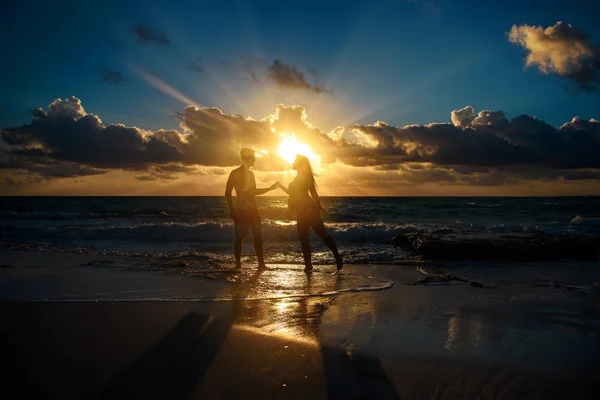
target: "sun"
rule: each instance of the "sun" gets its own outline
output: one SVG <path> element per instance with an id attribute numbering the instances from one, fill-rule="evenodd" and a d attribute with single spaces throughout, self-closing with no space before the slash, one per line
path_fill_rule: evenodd
<path id="1" fill-rule="evenodd" d="M 297 154 L 305 155 L 312 163 L 320 164 L 321 158 L 312 151 L 309 146 L 296 140 L 294 132 L 290 134 L 281 134 L 282 138 L 278 151 L 279 156 L 285 161 L 290 164 L 293 163 Z"/>

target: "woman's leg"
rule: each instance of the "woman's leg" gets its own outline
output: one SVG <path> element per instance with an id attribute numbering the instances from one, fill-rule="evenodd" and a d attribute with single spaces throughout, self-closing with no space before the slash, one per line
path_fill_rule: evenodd
<path id="1" fill-rule="evenodd" d="M 313 222 L 312 227 L 316 234 L 323 239 L 326 244 L 333 254 L 335 258 L 338 271 L 343 268 L 343 262 L 341 257 L 339 254 L 335 240 L 333 238 L 326 230 L 322 219 L 318 218 Z"/>
<path id="2" fill-rule="evenodd" d="M 298 214 L 297 221 L 297 227 L 298 233 L 303 255 L 305 266 L 305 271 L 309 271 L 312 270 L 311 253 L 311 248 L 309 240 L 310 228 L 310 222 L 305 218 Z"/>

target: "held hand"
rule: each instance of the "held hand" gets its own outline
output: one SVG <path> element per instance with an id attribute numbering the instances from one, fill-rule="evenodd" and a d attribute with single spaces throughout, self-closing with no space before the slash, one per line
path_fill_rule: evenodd
<path id="1" fill-rule="evenodd" d="M 271 185 L 270 189 L 272 190 L 278 188 L 280 186 L 280 182 L 278 181 L 277 181 Z"/>

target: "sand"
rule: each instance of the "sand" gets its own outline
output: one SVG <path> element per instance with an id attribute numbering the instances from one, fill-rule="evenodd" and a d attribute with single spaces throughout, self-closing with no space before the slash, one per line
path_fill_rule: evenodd
<path id="1" fill-rule="evenodd" d="M 426 286 L 405 286 L 419 276 L 415 268 L 392 266 L 346 266 L 348 276 L 367 271 L 369 275 L 394 280 L 394 286 L 387 290 L 345 293 L 331 296 L 225 301 L 82 301 L 79 294 L 92 288 L 100 293 L 109 287 L 119 286 L 119 291 L 140 281 L 154 295 L 187 282 L 183 296 L 195 290 L 222 290 L 223 286 L 235 286 L 236 294 L 252 294 L 251 282 L 232 285 L 218 280 L 208 287 L 206 281 L 163 272 L 125 271 L 113 268 L 80 266 L 100 257 L 74 255 L 52 256 L 42 253 L 2 252 L 4 268 L 0 269 L 0 306 L 1 372 L 4 393 L 15 393 L 17 398 L 271 398 L 334 399 L 369 398 L 436 399 L 595 398 L 599 388 L 598 299 L 585 294 L 552 289 L 501 285 L 495 289 L 474 288 L 468 285 Z M 70 292 L 70 300 L 40 301 L 45 295 Z M 295 276 L 295 270 L 282 275 L 272 272 L 273 285 L 282 276 Z M 34 301 L 10 301 L 11 295 L 38 299 Z"/>

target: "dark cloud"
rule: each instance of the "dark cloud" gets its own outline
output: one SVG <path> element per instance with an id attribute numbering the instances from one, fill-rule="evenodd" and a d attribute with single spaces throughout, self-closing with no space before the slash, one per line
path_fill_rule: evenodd
<path id="1" fill-rule="evenodd" d="M 253 82 L 261 84 L 261 81 L 258 76 L 264 74 L 264 72 L 268 67 L 267 63 L 263 60 L 257 57 L 253 57 L 241 56 L 240 59 L 244 65 L 244 69 L 248 75 L 249 75 Z"/>
<path id="2" fill-rule="evenodd" d="M 195 164 L 215 166 L 230 166 L 239 163 L 239 151 L 242 147 L 261 148 L 274 148 L 278 143 L 278 138 L 271 130 L 268 122 L 248 119 L 238 115 L 227 115 L 217 108 L 199 108 L 192 106 L 187 106 L 182 113 L 178 113 L 184 128 L 191 132 L 187 137 L 187 146 L 183 161 L 187 164 Z"/>
<path id="3" fill-rule="evenodd" d="M 203 67 L 202 60 L 200 57 L 196 57 L 188 62 L 188 69 L 194 72 L 200 73 L 204 73 L 205 72 L 205 68 Z"/>
<path id="4" fill-rule="evenodd" d="M 2 137 L 5 143 L 13 146 L 11 153 L 17 159 L 25 157 L 31 160 L 48 159 L 64 162 L 76 163 L 95 168 L 117 168 L 121 169 L 138 168 L 146 165 L 177 162 L 182 160 L 181 150 L 176 147 L 183 144 L 179 133 L 174 131 L 158 131 L 154 134 L 149 134 L 135 127 L 129 127 L 119 124 L 104 125 L 97 116 L 85 112 L 79 99 L 71 97 L 64 101 L 58 99 L 51 103 L 47 111 L 40 109 L 35 110 L 30 124 L 2 130 Z"/>
<path id="5" fill-rule="evenodd" d="M 294 65 L 285 64 L 280 59 L 275 59 L 272 64 L 268 68 L 268 78 L 277 84 L 282 87 L 297 89 L 306 89 L 318 94 L 323 93 L 327 89 L 322 85 L 314 85 L 307 81 L 303 73 Z"/>
<path id="6" fill-rule="evenodd" d="M 140 181 L 154 181 L 158 179 L 154 176 L 150 175 L 138 175 L 133 178 Z"/>
<path id="7" fill-rule="evenodd" d="M 149 45 L 170 46 L 171 42 L 165 33 L 155 28 L 143 25 L 137 25 L 132 28 L 132 32 L 136 37 L 138 43 L 142 45 Z"/>
<path id="8" fill-rule="evenodd" d="M 32 173 L 44 178 L 61 178 L 103 174 L 107 172 L 106 170 L 91 167 L 77 163 L 54 160 L 46 157 L 21 155 L 11 157 L 10 161 L 2 165 L 2 168 L 16 170 L 24 172 Z"/>
<path id="9" fill-rule="evenodd" d="M 146 174 L 134 176 L 134 179 L 142 181 L 148 181 L 161 180 L 165 181 L 178 179 L 178 176 L 172 172 L 183 172 L 188 170 L 187 167 L 176 165 L 171 165 L 169 166 L 154 166 L 147 169 Z"/>
<path id="10" fill-rule="evenodd" d="M 15 185 L 22 184 L 22 182 L 14 178 L 16 177 L 10 176 L 5 176 L 4 179 L 4 183 L 8 185 Z"/>
<path id="11" fill-rule="evenodd" d="M 591 43 L 589 35 L 582 30 L 565 23 L 558 22 L 553 26 L 546 27 L 525 25 L 513 25 L 508 35 L 510 42 L 522 46 L 527 52 L 526 65 L 536 67 L 544 74 L 556 74 L 576 82 L 581 89 L 591 91 L 598 90 L 600 77 L 600 47 Z"/>
<path id="12" fill-rule="evenodd" d="M 122 74 L 116 71 L 109 69 L 105 67 L 99 67 L 99 69 L 102 74 L 101 80 L 106 83 L 111 84 L 119 84 L 123 82 L 124 78 Z"/>
<path id="13" fill-rule="evenodd" d="M 534 117 L 523 115 L 508 121 L 501 111 L 483 111 L 476 115 L 471 107 L 466 107 L 460 110 L 452 111 L 451 118 L 454 124 L 435 124 L 394 127 L 381 122 L 371 125 L 356 125 L 352 127 L 354 131 L 367 136 L 378 144 L 373 147 L 359 146 L 355 144 L 342 143 L 337 156 L 347 164 L 358 166 L 378 166 L 410 162 L 427 162 L 439 165 L 493 166 L 538 165 L 547 168 L 600 168 L 600 144 L 599 123 L 594 120 L 585 121 L 578 119 L 557 129 Z"/>
<path id="14" fill-rule="evenodd" d="M 282 171 L 290 166 L 276 154 L 282 139 L 293 136 L 298 142 L 308 144 L 314 153 L 320 155 L 322 165 L 334 163 L 354 170 L 344 185 L 365 182 L 385 181 L 384 187 L 393 187 L 393 182 L 403 186 L 422 183 L 488 185 L 513 184 L 525 179 L 575 181 L 600 178 L 600 121 L 575 118 L 557 129 L 534 117 L 522 115 L 509 120 L 502 111 L 485 110 L 476 113 L 472 106 L 453 111 L 450 116 L 452 122 L 396 127 L 380 121 L 370 125 L 357 124 L 349 127 L 339 127 L 327 133 L 312 125 L 303 107 L 278 105 L 274 113 L 260 120 L 225 113 L 218 108 L 187 106 L 179 115 L 181 129 L 148 131 L 119 124 L 104 125 L 99 117 L 85 111 L 79 99 L 71 97 L 63 101 L 57 98 L 46 110 L 36 109 L 30 124 L 2 130 L 1 168 L 12 176 L 18 172 L 46 179 L 102 174 L 114 170 L 136 171 L 135 180 L 174 180 L 184 175 L 226 175 L 230 167 L 240 163 L 239 152 L 242 147 L 251 147 L 257 151 L 256 170 L 261 171 Z"/>
<path id="15" fill-rule="evenodd" d="M 4 184 L 11 186 L 23 186 L 31 184 L 35 184 L 44 183 L 45 179 L 39 176 L 29 173 L 25 171 L 19 171 L 14 175 L 8 175 L 4 176 Z"/>

